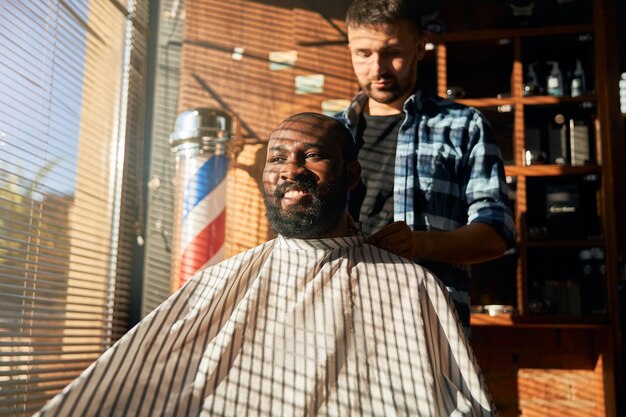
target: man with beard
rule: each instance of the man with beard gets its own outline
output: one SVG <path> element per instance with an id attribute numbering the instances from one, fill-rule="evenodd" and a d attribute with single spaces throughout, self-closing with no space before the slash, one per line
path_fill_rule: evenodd
<path id="1" fill-rule="evenodd" d="M 280 235 L 275 239 L 201 271 L 119 341 L 40 412 L 39 416 L 302 416 L 309 415 L 348 416 L 403 416 L 494 415 L 494 409 L 480 372 L 456 316 L 436 278 L 412 262 L 365 243 L 363 237 L 351 235 L 346 213 L 347 193 L 358 181 L 359 167 L 351 134 L 340 122 L 322 115 L 306 113 L 289 117 L 271 134 L 263 177 L 263 191 L 271 224 Z"/>
<path id="2" fill-rule="evenodd" d="M 345 224 L 348 191 L 356 185 L 360 175 L 360 166 L 356 160 L 353 141 L 344 127 L 329 118 L 313 113 L 306 113 L 286 119 L 270 138 L 264 177 L 263 195 L 270 224 L 277 233 L 286 237 L 312 238 L 322 236 L 334 237 L 347 235 L 347 230 L 343 228 L 337 232 L 334 229 Z M 339 158 L 329 158 L 330 146 L 335 147 L 334 152 L 340 151 L 343 166 L 339 166 Z M 288 157 L 297 153 L 297 158 L 294 162 Z M 332 143 L 329 138 L 342 139 L 337 143 Z"/>
<path id="3" fill-rule="evenodd" d="M 506 190 L 503 165 L 499 150 L 487 122 L 477 110 L 436 97 L 429 97 L 417 88 L 418 62 L 425 52 L 425 39 L 420 30 L 420 3 L 415 0 L 355 0 L 348 10 L 346 17 L 350 53 L 355 74 L 361 90 L 349 107 L 339 118 L 350 129 L 357 141 L 358 157 L 362 167 L 362 180 L 351 193 L 349 210 L 353 219 L 359 222 L 370 243 L 417 262 L 433 271 L 445 284 L 452 296 L 464 326 L 469 329 L 468 265 L 502 256 L 506 249 L 514 245 L 514 225 Z"/>

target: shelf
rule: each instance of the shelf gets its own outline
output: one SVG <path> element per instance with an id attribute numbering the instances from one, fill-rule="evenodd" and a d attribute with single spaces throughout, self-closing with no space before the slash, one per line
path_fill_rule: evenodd
<path id="1" fill-rule="evenodd" d="M 588 240 L 526 240 L 525 245 L 530 248 L 564 248 L 562 247 L 581 248 L 604 247 L 604 240 L 600 239 L 592 239 Z"/>
<path id="2" fill-rule="evenodd" d="M 590 32 L 594 32 L 594 28 L 593 24 L 582 24 L 580 25 L 572 25 L 530 28 L 522 28 L 500 29 L 476 31 L 453 32 L 440 35 L 429 35 L 428 40 L 433 43 L 467 42 L 471 41 L 496 40 L 510 38 L 519 38 L 556 35 Z"/>
<path id="3" fill-rule="evenodd" d="M 596 173 L 600 173 L 601 169 L 598 165 L 571 166 L 565 165 L 559 165 L 548 164 L 544 165 L 523 166 L 517 165 L 505 165 L 505 174 L 508 176 L 525 176 L 529 177 L 542 176 L 581 175 Z"/>
<path id="4" fill-rule="evenodd" d="M 521 104 L 530 105 L 551 105 L 565 103 L 573 103 L 592 102 L 597 100 L 597 96 L 594 94 L 586 94 L 579 96 L 574 97 L 568 96 L 563 96 L 559 97 L 553 96 L 525 96 L 520 99 Z"/>
<path id="5" fill-rule="evenodd" d="M 482 313 L 475 313 L 471 315 L 471 326 L 487 326 L 500 327 L 505 326 L 516 327 L 539 328 L 564 328 L 599 329 L 608 327 L 610 323 L 607 317 L 603 316 L 596 317 L 588 316 L 526 316 L 520 316 L 512 314 L 500 314 L 492 316 Z"/>
<path id="6" fill-rule="evenodd" d="M 497 106 L 510 105 L 514 105 L 520 103 L 520 100 L 515 98 L 509 97 L 504 98 L 486 98 L 464 99 L 454 99 L 455 102 L 469 106 L 477 108 L 493 107 Z"/>
<path id="7" fill-rule="evenodd" d="M 480 98 L 456 99 L 453 101 L 472 107 L 479 108 L 492 107 L 506 105 L 525 105 L 530 106 L 551 105 L 588 102 L 595 102 L 598 97 L 594 94 L 588 94 L 576 97 L 566 96 L 559 97 L 553 96 L 532 96 L 516 97 L 494 98 Z"/>

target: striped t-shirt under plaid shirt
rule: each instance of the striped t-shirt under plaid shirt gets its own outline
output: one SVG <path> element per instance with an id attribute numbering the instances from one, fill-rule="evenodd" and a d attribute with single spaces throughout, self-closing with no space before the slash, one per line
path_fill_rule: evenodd
<path id="1" fill-rule="evenodd" d="M 424 268 L 353 237 L 305 240 L 278 238 L 201 271 L 101 356 L 95 363 L 43 408 L 38 417 L 186 416 L 495 416 L 494 407 L 474 356 L 440 282 Z"/>
<path id="2" fill-rule="evenodd" d="M 393 221 L 394 215 L 393 193 L 394 179 L 394 172 L 397 138 L 402 118 L 401 114 L 386 116 L 371 116 L 364 113 L 362 122 L 364 129 L 363 134 L 356 138 L 358 154 L 358 159 L 362 168 L 361 179 L 355 188 L 350 192 L 349 211 L 353 218 L 361 223 L 361 230 L 365 236 L 369 236 Z"/>

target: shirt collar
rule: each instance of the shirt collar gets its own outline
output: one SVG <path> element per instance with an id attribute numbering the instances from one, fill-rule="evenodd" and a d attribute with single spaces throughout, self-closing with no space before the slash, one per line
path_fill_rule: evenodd
<path id="1" fill-rule="evenodd" d="M 333 238 L 307 239 L 286 238 L 286 237 L 279 235 L 277 238 L 277 247 L 295 250 L 331 250 L 341 248 L 355 247 L 363 245 L 364 241 L 364 238 L 360 236 L 348 236 Z"/>
<path id="2" fill-rule="evenodd" d="M 354 98 L 351 103 L 342 115 L 348 128 L 352 130 L 357 124 L 360 116 L 368 101 L 368 96 L 361 90 Z M 413 94 L 406 99 L 403 106 L 403 111 L 406 115 L 404 116 L 422 112 L 423 96 L 421 90 L 417 89 Z"/>

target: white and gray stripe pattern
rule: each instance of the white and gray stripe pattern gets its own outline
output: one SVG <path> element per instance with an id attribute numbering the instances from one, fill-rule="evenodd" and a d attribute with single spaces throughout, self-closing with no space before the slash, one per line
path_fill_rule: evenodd
<path id="1" fill-rule="evenodd" d="M 487 416 L 495 414 L 492 401 L 454 310 L 439 281 L 418 265 L 365 243 L 359 237 L 307 240 L 278 238 L 202 271 L 141 322 L 36 415 L 40 417 L 65 416 L 283 416 Z"/>

